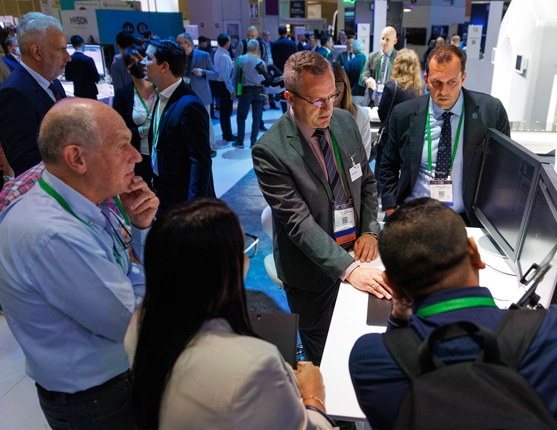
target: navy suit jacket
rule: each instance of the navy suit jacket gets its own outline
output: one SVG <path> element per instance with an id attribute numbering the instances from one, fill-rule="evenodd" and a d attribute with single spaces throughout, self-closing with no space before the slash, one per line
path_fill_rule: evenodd
<path id="1" fill-rule="evenodd" d="M 166 209 L 179 203 L 198 197 L 215 197 L 213 182 L 211 151 L 209 140 L 209 116 L 201 101 L 187 84 L 182 81 L 170 98 L 161 116 L 159 127 L 159 136 L 156 148 L 159 176 L 155 180 L 154 186 L 161 203 L 161 209 Z M 149 132 L 149 144 L 153 143 L 153 120 Z"/>
<path id="2" fill-rule="evenodd" d="M 293 41 L 284 36 L 271 43 L 271 47 L 272 57 L 274 65 L 282 71 L 284 71 L 284 66 L 289 57 L 297 52 L 296 45 Z"/>
<path id="3" fill-rule="evenodd" d="M 424 143 L 425 128 L 429 95 L 424 95 L 404 102 L 394 107 L 389 122 L 389 138 L 381 159 L 379 178 L 383 209 L 399 206 L 411 194 L 418 177 Z M 506 111 L 501 102 L 490 95 L 463 89 L 465 108 L 463 139 L 463 172 L 462 191 L 465 211 L 472 226 L 481 226 L 473 213 L 472 206 L 478 181 L 480 169 L 486 145 L 487 128 L 494 128 L 510 137 L 510 127 Z"/>
<path id="4" fill-rule="evenodd" d="M 16 59 L 12 54 L 7 54 L 3 59 L 3 60 L 10 70 L 10 71 L 14 71 L 17 66 L 19 63 Z"/>
<path id="5" fill-rule="evenodd" d="M 74 81 L 74 96 L 79 97 L 97 99 L 98 90 L 96 84 L 100 79 L 94 60 L 78 50 L 71 56 L 72 61 L 66 64 L 65 75 L 67 81 Z"/>
<path id="6" fill-rule="evenodd" d="M 37 139 L 39 129 L 43 118 L 55 102 L 30 74 L 20 63 L 16 68 L 0 86 L 0 142 L 5 153 L 8 161 L 16 176 L 39 163 L 42 159 L 38 148 Z M 53 82 L 63 97 L 66 97 L 65 90 L 56 78 Z"/>

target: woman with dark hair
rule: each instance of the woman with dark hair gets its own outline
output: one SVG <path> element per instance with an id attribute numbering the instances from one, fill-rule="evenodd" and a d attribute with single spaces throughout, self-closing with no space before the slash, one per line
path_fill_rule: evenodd
<path id="1" fill-rule="evenodd" d="M 334 107 L 335 107 L 347 110 L 351 113 L 357 123 L 368 160 L 370 160 L 371 146 L 371 129 L 370 125 L 371 117 L 371 109 L 369 108 L 356 105 L 352 100 L 351 88 L 348 76 L 343 67 L 339 63 L 333 62 L 333 72 L 334 74 L 336 87 L 340 94 L 334 101 Z"/>
<path id="2" fill-rule="evenodd" d="M 383 150 L 388 141 L 388 137 L 390 113 L 395 106 L 405 101 L 423 95 L 424 85 L 422 78 L 422 73 L 419 59 L 415 51 L 406 48 L 398 51 L 395 59 L 391 76 L 391 80 L 386 83 L 378 109 L 378 114 L 383 126 L 385 128 L 378 146 L 375 168 L 375 176 L 379 187 L 380 163 Z"/>
<path id="3" fill-rule="evenodd" d="M 132 76 L 132 82 L 116 90 L 113 102 L 113 108 L 121 115 L 132 134 L 132 145 L 142 154 L 142 161 L 135 166 L 135 173 L 143 178 L 147 184 L 151 185 L 152 174 L 151 159 L 148 141 L 148 134 L 156 98 L 155 90 L 153 85 L 144 79 L 144 66 L 141 62 L 145 56 L 145 52 L 143 48 L 139 46 L 132 46 L 124 50 L 123 59 L 128 71 Z"/>
<path id="4" fill-rule="evenodd" d="M 246 239 L 236 214 L 221 200 L 200 198 L 164 211 L 149 233 L 145 249 L 145 267 L 147 287 L 144 302 L 132 320 L 126 340 L 128 352 L 133 351 L 137 335 L 137 346 L 133 363 L 134 380 L 133 397 L 137 424 L 140 429 L 216 429 L 227 428 L 250 429 L 332 429 L 329 418 L 324 414 L 324 387 L 319 369 L 310 363 L 301 363 L 294 372 L 284 361 L 276 347 L 260 339 L 254 334 L 249 321 L 243 280 L 249 266 L 249 259 L 244 250 Z"/>

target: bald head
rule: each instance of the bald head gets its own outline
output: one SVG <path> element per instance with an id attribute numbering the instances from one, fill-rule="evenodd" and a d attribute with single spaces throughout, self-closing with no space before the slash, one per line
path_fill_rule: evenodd
<path id="1" fill-rule="evenodd" d="M 105 125 L 99 117 L 110 117 L 110 113 L 117 113 L 106 104 L 93 100 L 81 98 L 65 98 L 56 103 L 49 111 L 43 119 L 39 134 L 39 148 L 45 165 L 62 162 L 62 153 L 65 147 L 72 144 L 92 148 L 100 144 L 102 133 Z"/>
<path id="2" fill-rule="evenodd" d="M 56 103 L 49 111 L 42 122 L 39 134 L 39 147 L 47 169 L 58 178 L 96 204 L 111 196 L 118 195 L 129 190 L 134 174 L 135 163 L 141 162 L 141 156 L 131 144 L 131 133 L 120 115 L 108 105 L 98 101 L 80 98 L 66 98 Z"/>
<path id="3" fill-rule="evenodd" d="M 383 29 L 381 36 L 381 48 L 384 54 L 390 54 L 394 47 L 397 42 L 396 31 L 392 26 L 388 26 Z"/>

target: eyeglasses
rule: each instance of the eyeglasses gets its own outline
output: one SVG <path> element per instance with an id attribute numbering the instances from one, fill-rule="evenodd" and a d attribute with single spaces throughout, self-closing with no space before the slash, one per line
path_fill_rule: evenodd
<path id="1" fill-rule="evenodd" d="M 246 246 L 243 252 L 249 257 L 247 258 L 253 258 L 257 254 L 259 239 L 258 237 L 247 233 L 245 233 L 245 246 Z"/>
<path id="2" fill-rule="evenodd" d="M 338 92 L 332 95 L 325 99 L 320 99 L 313 102 L 301 96 L 295 92 L 291 91 L 288 91 L 293 94 L 297 97 L 301 99 L 318 108 L 322 108 L 326 103 L 332 103 L 340 96 L 340 92 Z"/>

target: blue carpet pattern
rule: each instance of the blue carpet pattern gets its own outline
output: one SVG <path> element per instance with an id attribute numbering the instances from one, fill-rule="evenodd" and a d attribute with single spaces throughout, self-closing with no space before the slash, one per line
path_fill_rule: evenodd
<path id="1" fill-rule="evenodd" d="M 261 227 L 261 213 L 267 204 L 259 188 L 256 176 L 253 169 L 221 197 L 237 214 L 245 232 L 258 236 L 260 240 L 258 252 L 256 256 L 250 260 L 250 267 L 245 282 L 247 292 L 248 308 L 249 312 L 290 312 L 284 291 L 269 278 L 264 266 L 264 258 L 272 252 L 272 239 L 267 236 Z"/>

